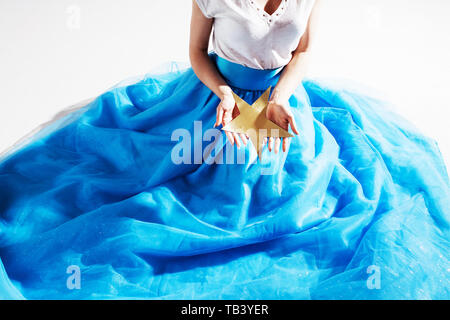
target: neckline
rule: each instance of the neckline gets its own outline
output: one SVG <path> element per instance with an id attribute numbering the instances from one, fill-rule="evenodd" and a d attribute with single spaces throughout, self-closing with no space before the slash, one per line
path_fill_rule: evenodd
<path id="1" fill-rule="evenodd" d="M 279 18 L 286 9 L 289 0 L 281 0 L 281 1 L 276 10 L 271 14 L 267 13 L 264 9 L 260 7 L 258 3 L 254 0 L 248 0 L 253 8 L 254 8 L 257 14 L 269 24 L 273 23 L 273 22 Z"/>

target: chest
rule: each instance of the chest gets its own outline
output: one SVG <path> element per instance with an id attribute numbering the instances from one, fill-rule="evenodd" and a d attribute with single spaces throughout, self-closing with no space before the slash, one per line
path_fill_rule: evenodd
<path id="1" fill-rule="evenodd" d="M 305 27 L 305 21 L 299 18 L 300 16 L 297 5 L 297 0 L 242 0 L 234 2 L 237 5 L 231 6 L 231 10 L 227 10 L 217 16 L 214 23 L 216 31 L 221 38 L 240 42 L 245 41 L 263 41 L 265 40 L 273 42 L 278 40 L 286 42 L 293 41 L 297 42 Z M 268 9 L 269 3 L 271 7 Z"/>
<path id="2" fill-rule="evenodd" d="M 256 3 L 257 8 L 261 8 L 263 11 L 269 15 L 270 15 L 274 14 L 281 5 L 284 0 L 251 0 L 252 3 L 253 1 L 255 5 Z"/>

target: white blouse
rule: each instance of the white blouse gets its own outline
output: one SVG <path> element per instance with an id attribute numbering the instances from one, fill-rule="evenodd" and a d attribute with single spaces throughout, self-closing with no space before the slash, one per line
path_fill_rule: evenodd
<path id="1" fill-rule="evenodd" d="M 270 16 L 255 0 L 196 0 L 201 12 L 208 18 L 214 18 L 211 43 L 214 51 L 221 57 L 233 62 L 255 69 L 274 69 L 288 64 L 292 57 L 292 53 L 297 47 L 302 36 L 305 32 L 309 16 L 312 10 L 315 0 L 282 0 L 277 10 Z"/>

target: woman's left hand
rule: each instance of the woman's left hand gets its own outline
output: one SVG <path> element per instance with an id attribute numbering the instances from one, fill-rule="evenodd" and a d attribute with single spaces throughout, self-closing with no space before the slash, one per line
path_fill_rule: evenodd
<path id="1" fill-rule="evenodd" d="M 299 134 L 291 108 L 288 102 L 280 102 L 276 100 L 270 100 L 267 108 L 266 115 L 267 118 L 282 128 L 288 131 L 289 127 L 290 126 L 294 134 L 298 135 Z M 263 145 L 268 144 L 269 152 L 273 150 L 278 153 L 280 148 L 281 140 L 280 138 L 266 138 Z M 283 152 L 286 152 L 287 148 L 290 138 L 283 138 L 282 148 Z"/>

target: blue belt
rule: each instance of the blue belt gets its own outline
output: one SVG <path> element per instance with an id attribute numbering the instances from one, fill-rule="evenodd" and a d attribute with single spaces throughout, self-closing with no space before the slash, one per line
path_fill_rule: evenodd
<path id="1" fill-rule="evenodd" d="M 230 61 L 218 56 L 215 52 L 210 52 L 209 56 L 215 63 L 219 72 L 225 80 L 230 86 L 247 90 L 265 90 L 270 86 L 275 86 L 279 79 L 283 66 L 275 69 L 256 69 L 244 66 Z"/>

